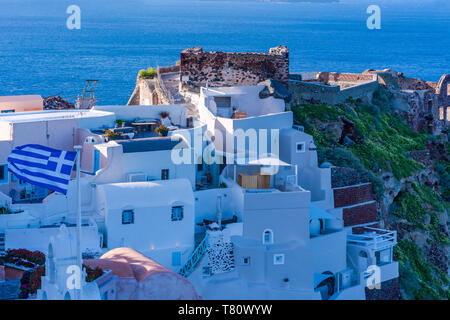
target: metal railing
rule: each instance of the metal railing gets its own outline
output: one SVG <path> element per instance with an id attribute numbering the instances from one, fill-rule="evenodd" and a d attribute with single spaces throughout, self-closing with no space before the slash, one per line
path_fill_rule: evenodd
<path id="1" fill-rule="evenodd" d="M 183 276 L 188 277 L 195 269 L 202 258 L 206 252 L 208 247 L 209 247 L 208 234 L 206 234 L 204 238 L 197 247 L 187 261 L 184 266 L 180 269 L 178 273 Z"/>
<path id="2" fill-rule="evenodd" d="M 392 231 L 370 227 L 360 227 L 368 231 L 360 234 L 349 234 L 347 237 L 347 245 L 352 246 L 360 246 L 370 248 L 374 250 L 380 250 L 391 247 L 397 244 L 397 231 Z"/>

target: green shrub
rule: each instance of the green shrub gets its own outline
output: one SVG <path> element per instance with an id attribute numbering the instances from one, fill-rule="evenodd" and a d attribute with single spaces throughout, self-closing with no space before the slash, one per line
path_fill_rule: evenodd
<path id="1" fill-rule="evenodd" d="M 438 268 L 430 264 L 422 258 L 421 249 L 413 242 L 402 238 L 394 249 L 395 259 L 399 262 L 400 280 L 401 286 L 409 295 L 408 299 L 421 299 L 428 300 L 432 299 L 436 300 L 447 299 L 450 297 L 450 292 L 448 288 L 449 282 L 449 277 Z"/>
<path id="2" fill-rule="evenodd" d="M 442 200 L 439 194 L 430 188 L 424 185 L 413 184 L 413 188 L 417 193 L 420 197 L 423 202 L 427 203 L 432 206 L 434 210 L 442 212 L 445 208 L 442 204 Z"/>
<path id="3" fill-rule="evenodd" d="M 150 67 L 147 70 L 143 69 L 139 71 L 139 77 L 142 78 L 154 78 L 156 74 L 156 70 L 154 68 Z"/>

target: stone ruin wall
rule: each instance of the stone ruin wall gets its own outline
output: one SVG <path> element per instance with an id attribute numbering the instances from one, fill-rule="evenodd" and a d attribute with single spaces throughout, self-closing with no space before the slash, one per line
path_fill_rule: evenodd
<path id="1" fill-rule="evenodd" d="M 302 80 L 298 80 L 295 74 L 291 77 L 291 81 L 289 85 L 292 95 L 291 105 L 294 105 L 303 103 L 335 105 L 346 101 L 348 98 L 361 99 L 370 101 L 374 92 L 378 87 L 377 76 L 373 74 L 336 73 L 332 72 L 319 72 L 315 74 L 314 79 Z"/>
<path id="2" fill-rule="evenodd" d="M 371 100 L 372 95 L 380 85 L 386 86 L 393 95 L 393 106 L 408 122 L 412 130 L 419 131 L 424 131 L 437 134 L 445 130 L 450 124 L 450 100 L 450 75 L 444 74 L 438 82 L 433 82 L 412 78 L 406 78 L 401 74 L 389 69 L 381 70 L 373 70 L 369 69 L 361 73 L 314 72 L 314 79 L 301 80 L 297 78 L 295 74 L 291 77 L 290 88 L 293 97 L 291 105 L 306 103 L 318 104 L 322 103 L 333 105 L 344 102 L 351 97 L 355 99 Z"/>
<path id="3" fill-rule="evenodd" d="M 171 104 L 169 99 L 168 99 L 160 86 L 158 81 L 156 77 L 153 79 L 145 79 L 137 78 L 136 86 L 127 104 L 128 105 L 166 105 Z"/>
<path id="4" fill-rule="evenodd" d="M 213 52 L 207 52 L 200 48 L 193 48 L 184 50 L 181 54 L 180 67 L 180 79 L 183 86 L 189 85 L 195 87 L 206 86 L 206 84 L 213 87 L 230 86 L 238 86 L 255 85 L 268 79 L 275 79 L 287 85 L 289 84 L 289 52 L 288 48 L 284 46 L 273 48 L 268 53 L 235 53 Z"/>
<path id="5" fill-rule="evenodd" d="M 423 130 L 436 134 L 448 127 L 450 122 L 447 120 L 450 116 L 450 98 L 449 93 L 450 79 L 450 75 L 443 75 L 438 82 L 424 81 L 420 79 L 400 77 L 398 79 L 398 86 L 400 90 L 391 90 L 394 95 L 394 107 L 405 114 L 410 126 L 414 130 L 419 131 Z"/>
<path id="6" fill-rule="evenodd" d="M 364 74 L 346 73 L 324 72 L 320 72 L 316 79 L 329 85 L 338 85 L 342 88 L 340 90 L 354 86 L 363 84 L 377 80 L 377 76 L 372 74 Z"/>

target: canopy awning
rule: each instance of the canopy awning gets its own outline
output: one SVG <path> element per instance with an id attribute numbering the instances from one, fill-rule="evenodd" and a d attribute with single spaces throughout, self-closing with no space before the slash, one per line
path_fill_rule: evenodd
<path id="1" fill-rule="evenodd" d="M 276 157 L 272 157 L 268 156 L 268 157 L 261 158 L 249 161 L 249 164 L 254 165 L 273 166 L 292 166 L 292 165 L 283 161 Z"/>

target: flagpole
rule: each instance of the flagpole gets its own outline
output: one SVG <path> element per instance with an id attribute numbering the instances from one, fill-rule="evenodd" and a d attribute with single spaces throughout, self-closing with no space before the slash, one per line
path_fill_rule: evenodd
<path id="1" fill-rule="evenodd" d="M 80 177 L 81 163 L 80 159 L 82 146 L 78 145 L 73 147 L 77 151 L 76 164 L 76 174 L 77 196 L 77 204 L 76 208 L 77 220 L 77 229 L 76 244 L 77 264 L 80 269 L 80 275 L 83 276 L 82 262 L 81 241 L 81 190 Z M 77 300 L 81 300 L 82 296 L 82 287 L 83 281 L 80 281 L 80 286 L 79 290 L 77 294 Z"/>

